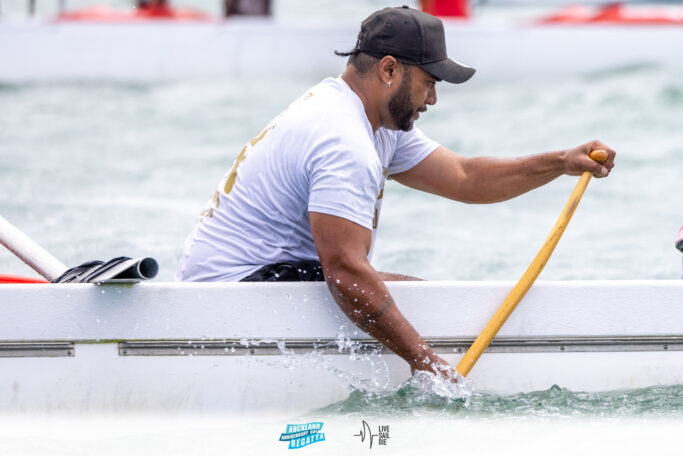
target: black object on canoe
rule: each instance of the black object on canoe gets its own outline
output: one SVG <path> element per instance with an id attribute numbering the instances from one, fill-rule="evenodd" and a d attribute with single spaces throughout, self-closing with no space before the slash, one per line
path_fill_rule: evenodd
<path id="1" fill-rule="evenodd" d="M 54 283 L 134 283 L 154 278 L 158 272 L 158 264 L 156 260 L 150 257 L 134 259 L 127 257 L 117 257 L 105 262 L 97 260 L 87 262 L 66 271 L 60 276 L 52 281 Z"/>

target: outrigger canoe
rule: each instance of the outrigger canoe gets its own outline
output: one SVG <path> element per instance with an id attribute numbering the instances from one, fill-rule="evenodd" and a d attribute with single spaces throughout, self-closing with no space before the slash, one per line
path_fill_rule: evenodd
<path id="1" fill-rule="evenodd" d="M 278 409 L 301 413 L 345 398 L 353 388 L 393 389 L 411 377 L 407 364 L 361 332 L 342 314 L 323 283 L 202 283 L 141 283 L 137 284 L 0 284 L 0 410 L 6 412 L 103 411 L 224 411 L 239 414 L 265 413 Z M 534 285 L 468 376 L 473 389 L 504 393 L 543 390 L 555 384 L 577 391 L 613 390 L 683 383 L 683 281 L 577 281 L 569 282 L 541 282 Z M 446 360 L 455 365 L 514 284 L 505 282 L 395 282 L 388 285 L 401 311 Z"/>

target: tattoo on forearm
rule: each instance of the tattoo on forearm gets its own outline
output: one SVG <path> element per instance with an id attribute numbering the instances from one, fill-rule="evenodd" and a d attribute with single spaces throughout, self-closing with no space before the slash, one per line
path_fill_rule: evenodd
<path id="1" fill-rule="evenodd" d="M 392 299 L 388 299 L 383 305 L 381 309 L 374 313 L 366 315 L 364 319 L 365 322 L 367 322 L 375 320 L 384 314 L 390 307 L 393 303 Z"/>

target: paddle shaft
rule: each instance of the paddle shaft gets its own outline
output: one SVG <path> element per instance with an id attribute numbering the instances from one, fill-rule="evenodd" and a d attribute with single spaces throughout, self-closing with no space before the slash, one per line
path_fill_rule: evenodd
<path id="1" fill-rule="evenodd" d="M 585 171 L 581 176 L 562 212 L 542 247 L 524 274 L 503 302 L 497 311 L 466 353 L 456 368 L 459 374 L 466 377 L 483 352 L 488 346 L 517 305 L 532 285 L 543 269 L 557 244 L 572 216 L 592 176 L 591 171 Z M 590 153 L 591 158 L 602 163 L 607 157 L 607 152 L 600 150 L 595 150 Z"/>
<path id="2" fill-rule="evenodd" d="M 58 277 L 69 268 L 65 265 L 5 219 L 0 215 L 0 243 L 13 253 L 33 269 L 46 279 L 50 281 Z"/>

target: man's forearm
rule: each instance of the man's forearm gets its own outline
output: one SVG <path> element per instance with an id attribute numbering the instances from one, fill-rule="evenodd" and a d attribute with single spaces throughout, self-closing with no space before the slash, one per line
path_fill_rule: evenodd
<path id="1" fill-rule="evenodd" d="M 409 363 L 412 370 L 425 370 L 445 375 L 453 378 L 453 371 L 444 360 L 437 356 L 400 312 L 379 275 L 368 262 L 367 257 L 371 244 L 371 231 L 355 223 L 333 215 L 310 212 L 311 229 L 322 266 L 325 279 L 332 294 L 339 306 L 351 321 Z"/>
<path id="2" fill-rule="evenodd" d="M 414 168 L 392 176 L 399 182 L 410 187 L 462 202 L 471 203 L 492 203 L 506 200 L 517 196 L 548 183 L 562 174 L 577 175 L 589 170 L 596 177 L 606 177 L 614 165 L 615 152 L 598 140 L 569 149 L 516 158 L 477 157 L 466 158 L 440 146 Z M 605 162 L 599 163 L 589 158 L 589 153 L 597 148 L 607 151 L 608 157 Z"/>
<path id="3" fill-rule="evenodd" d="M 435 371 L 431 364 L 443 362 L 433 352 L 423 339 L 401 313 L 395 304 L 388 290 L 375 271 L 368 265 L 366 274 L 360 274 L 339 272 L 326 275 L 328 286 L 337 303 L 347 316 L 361 329 L 375 338 L 392 351 L 408 362 L 412 369 Z"/>
<path id="4" fill-rule="evenodd" d="M 467 178 L 459 192 L 467 196 L 467 202 L 476 203 L 493 203 L 510 199 L 550 182 L 564 173 L 564 163 L 563 152 L 550 152 L 536 155 L 514 158 L 479 157 L 468 159 L 463 167 Z"/>

